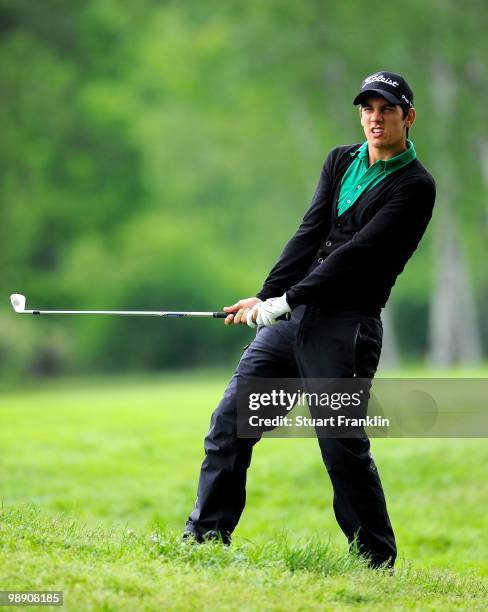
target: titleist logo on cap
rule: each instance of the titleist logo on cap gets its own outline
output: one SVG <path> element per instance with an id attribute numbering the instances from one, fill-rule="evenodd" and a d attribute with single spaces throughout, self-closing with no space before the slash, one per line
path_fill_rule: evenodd
<path id="1" fill-rule="evenodd" d="M 396 87 L 399 85 L 398 81 L 395 81 L 387 77 L 380 73 L 377 73 L 366 78 L 363 83 L 362 88 L 374 82 L 382 82 L 391 86 Z"/>

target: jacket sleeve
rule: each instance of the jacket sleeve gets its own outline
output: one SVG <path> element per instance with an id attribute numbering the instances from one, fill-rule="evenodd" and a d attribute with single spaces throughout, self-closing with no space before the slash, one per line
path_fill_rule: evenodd
<path id="1" fill-rule="evenodd" d="M 278 260 L 267 277 L 261 290 L 257 293 L 257 297 L 263 300 L 281 295 L 296 282 L 303 277 L 311 261 L 321 242 L 329 230 L 331 218 L 330 198 L 332 189 L 332 165 L 336 148 L 330 153 L 324 163 L 316 190 L 309 208 L 296 232 L 284 248 Z"/>
<path id="2" fill-rule="evenodd" d="M 415 250 L 431 218 L 435 197 L 435 183 L 428 178 L 421 178 L 401 186 L 367 224 L 348 241 L 334 251 L 307 276 L 289 289 L 286 293 L 286 299 L 291 308 L 318 299 L 327 302 L 327 292 L 337 290 L 349 283 L 353 285 L 358 278 L 363 279 L 369 275 L 372 279 L 378 274 L 399 274 Z"/>

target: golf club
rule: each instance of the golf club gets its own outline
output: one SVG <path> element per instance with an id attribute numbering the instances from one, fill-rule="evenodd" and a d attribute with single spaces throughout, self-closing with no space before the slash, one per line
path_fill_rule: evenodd
<path id="1" fill-rule="evenodd" d="M 221 312 L 164 311 L 119 311 L 97 310 L 25 310 L 26 298 L 23 294 L 12 294 L 10 297 L 11 303 L 16 313 L 21 314 L 43 315 L 47 314 L 70 315 L 76 315 L 80 314 L 87 315 L 111 315 L 134 316 L 141 316 L 172 317 L 178 318 L 185 317 L 206 317 L 223 319 L 227 317 L 229 313 Z M 277 318 L 280 320 L 290 320 L 290 312 Z"/>

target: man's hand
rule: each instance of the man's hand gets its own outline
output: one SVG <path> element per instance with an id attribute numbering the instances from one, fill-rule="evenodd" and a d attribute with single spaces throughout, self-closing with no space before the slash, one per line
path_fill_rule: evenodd
<path id="1" fill-rule="evenodd" d="M 229 314 L 224 321 L 225 325 L 228 325 L 232 323 L 237 324 L 247 324 L 247 315 L 252 308 L 261 302 L 260 298 L 254 297 L 239 300 L 239 301 L 231 306 L 225 307 L 222 309 Z"/>
<path id="2" fill-rule="evenodd" d="M 256 306 L 253 310 L 257 310 L 257 316 L 252 318 L 258 325 L 271 326 L 277 323 L 277 318 L 292 311 L 286 300 L 286 294 L 276 298 L 270 298 Z"/>

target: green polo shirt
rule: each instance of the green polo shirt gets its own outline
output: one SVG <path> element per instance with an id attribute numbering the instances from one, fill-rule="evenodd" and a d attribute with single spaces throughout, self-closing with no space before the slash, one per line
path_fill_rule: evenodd
<path id="1" fill-rule="evenodd" d="M 345 212 L 348 208 L 352 206 L 361 194 L 370 190 L 390 174 L 403 167 L 412 161 L 416 158 L 416 152 L 412 141 L 406 140 L 407 149 L 406 150 L 385 161 L 379 160 L 369 167 L 368 146 L 367 140 L 356 150 L 350 154 L 354 159 L 342 178 L 338 204 L 338 216 Z"/>

